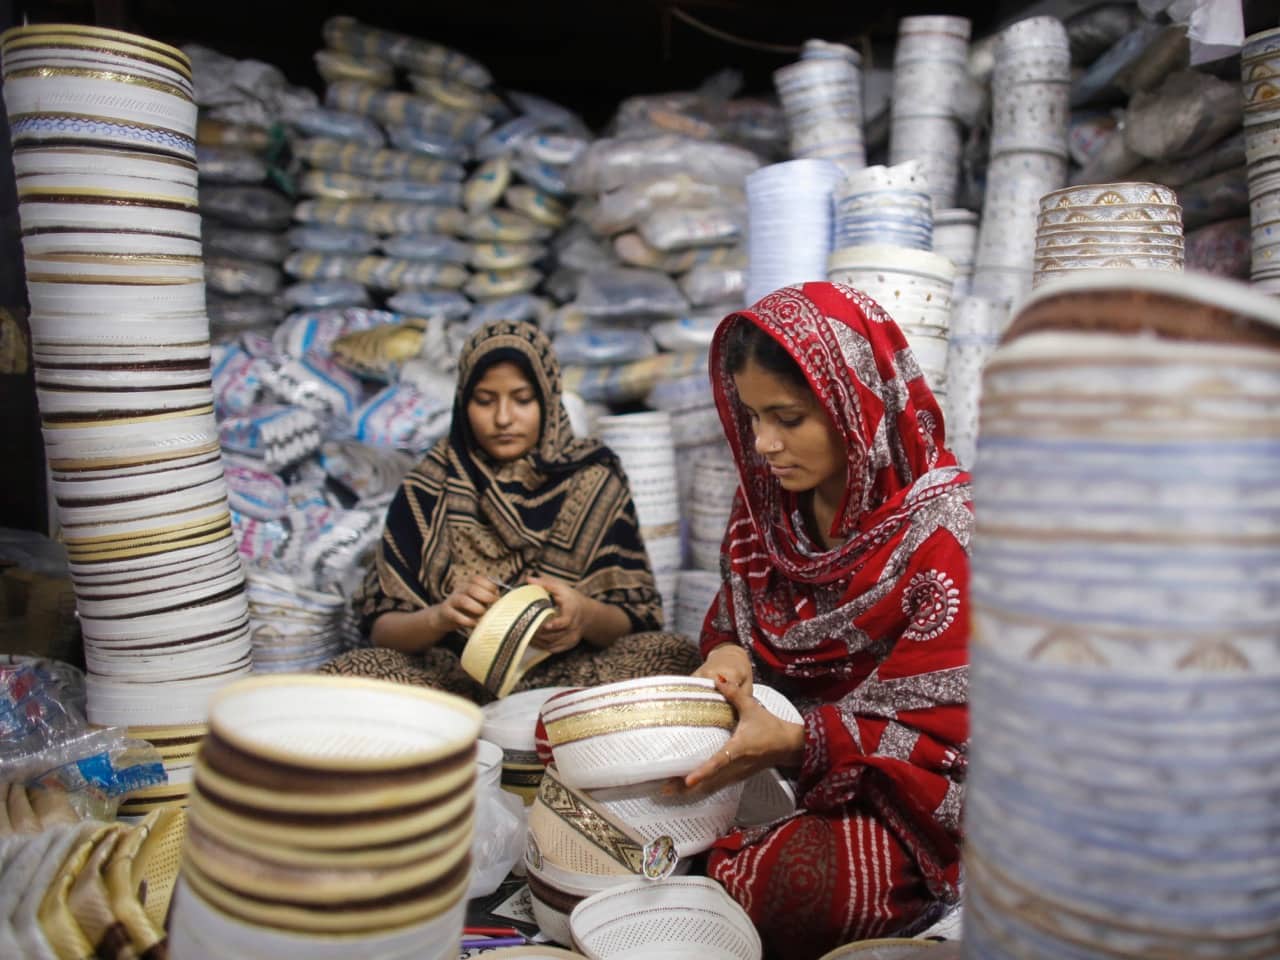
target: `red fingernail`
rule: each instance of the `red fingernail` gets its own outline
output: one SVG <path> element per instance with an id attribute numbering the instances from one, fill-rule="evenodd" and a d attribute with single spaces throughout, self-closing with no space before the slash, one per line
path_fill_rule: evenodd
<path id="1" fill-rule="evenodd" d="M 727 677 L 722 674 L 717 674 L 717 678 L 719 682 L 723 683 L 727 683 Z"/>

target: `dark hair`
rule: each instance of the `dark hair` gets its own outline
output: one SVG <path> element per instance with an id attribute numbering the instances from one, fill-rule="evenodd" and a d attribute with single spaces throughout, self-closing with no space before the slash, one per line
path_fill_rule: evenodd
<path id="1" fill-rule="evenodd" d="M 809 384 L 801 368 L 782 345 L 761 328 L 745 318 L 739 318 L 728 331 L 724 345 L 724 362 L 727 372 L 731 375 L 742 373 L 748 362 L 753 361 L 765 370 L 805 389 L 810 389 Z"/>
<path id="2" fill-rule="evenodd" d="M 491 368 L 501 363 L 511 363 L 517 367 L 532 387 L 540 406 L 545 408 L 545 401 L 531 362 L 528 356 L 517 349 L 505 347 L 490 351 L 479 360 L 471 371 L 462 391 L 462 397 L 464 405 L 470 402 L 475 386 Z"/>

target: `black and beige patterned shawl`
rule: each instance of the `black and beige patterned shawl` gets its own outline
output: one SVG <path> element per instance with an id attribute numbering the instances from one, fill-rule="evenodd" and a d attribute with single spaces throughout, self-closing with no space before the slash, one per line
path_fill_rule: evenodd
<path id="1" fill-rule="evenodd" d="M 514 585 L 537 573 L 565 580 L 589 597 L 623 608 L 637 631 L 655 629 L 661 624 L 660 605 L 627 481 L 614 453 L 595 440 L 574 438 L 562 401 L 560 369 L 548 338 L 534 325 L 503 321 L 486 325 L 472 334 L 461 354 L 451 430 L 406 477 L 389 509 L 376 560 L 355 600 L 366 634 L 379 614 L 391 611 L 412 611 L 442 601 L 458 583 L 477 572 Z M 534 450 L 512 463 L 496 464 L 471 440 L 466 411 L 468 395 L 486 358 L 496 351 L 511 357 L 513 351 L 529 363 L 542 406 L 542 434 Z"/>

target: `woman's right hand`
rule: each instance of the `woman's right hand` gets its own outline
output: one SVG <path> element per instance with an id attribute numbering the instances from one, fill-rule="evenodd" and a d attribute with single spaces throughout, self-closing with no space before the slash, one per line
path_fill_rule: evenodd
<path id="1" fill-rule="evenodd" d="M 753 674 L 749 655 L 743 647 L 733 643 L 723 643 L 712 650 L 699 668 L 693 672 L 693 676 L 730 683 L 745 689 L 746 694 L 750 696 Z"/>
<path id="2" fill-rule="evenodd" d="M 444 632 L 456 630 L 470 630 L 487 610 L 500 596 L 498 588 L 488 577 L 476 574 L 458 583 L 450 594 L 435 608 L 438 622 Z"/>

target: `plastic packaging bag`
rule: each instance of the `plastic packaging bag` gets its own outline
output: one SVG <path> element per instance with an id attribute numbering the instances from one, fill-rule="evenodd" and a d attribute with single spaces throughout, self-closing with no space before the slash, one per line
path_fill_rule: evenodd
<path id="1" fill-rule="evenodd" d="M 382 241 L 382 250 L 389 256 L 406 260 L 466 264 L 471 256 L 471 248 L 466 244 L 452 237 L 432 234 L 402 234 Z"/>
<path id="2" fill-rule="evenodd" d="M 523 855 L 526 844 L 527 828 L 527 810 L 519 797 L 502 789 L 497 782 L 491 784 L 483 781 L 477 784 L 475 799 L 475 824 L 471 852 L 471 878 L 467 898 L 483 897 L 494 893 Z"/>
<path id="3" fill-rule="evenodd" d="M 512 163 L 513 171 L 530 184 L 544 192 L 561 198 L 571 192 L 568 180 L 568 168 L 540 162 L 526 156 L 517 156 Z"/>
<path id="4" fill-rule="evenodd" d="M 448 161 L 460 163 L 469 160 L 471 153 L 470 148 L 466 142 L 440 131 L 421 130 L 410 126 L 389 126 L 386 131 L 391 144 L 398 149 Z"/>
<path id="5" fill-rule="evenodd" d="M 280 269 L 274 265 L 248 260 L 226 257 L 206 257 L 204 264 L 205 281 L 208 288 L 214 292 L 234 296 L 247 294 L 270 295 L 280 291 L 283 280 Z"/>
<path id="6" fill-rule="evenodd" d="M 332 440 L 324 443 L 319 453 L 319 462 L 329 479 L 346 491 L 363 507 L 385 507 L 397 492 L 401 481 L 414 465 L 414 459 L 398 450 L 372 447 L 353 440 Z"/>
<path id="7" fill-rule="evenodd" d="M 457 207 L 462 203 L 463 185 L 457 182 L 421 183 L 409 180 L 388 179 L 372 181 L 370 185 L 374 196 L 381 200 L 396 201 L 427 204 L 445 207 Z"/>
<path id="8" fill-rule="evenodd" d="M 219 424 L 220 439 L 224 449 L 260 460 L 273 472 L 301 460 L 317 449 L 322 441 L 321 424 L 313 412 L 296 407 L 268 404 L 253 406 L 240 414 L 227 417 Z"/>
<path id="9" fill-rule="evenodd" d="M 747 176 L 761 166 L 761 161 L 748 150 L 728 144 L 700 141 L 668 135 L 647 138 L 627 139 L 606 138 L 595 141 L 571 170 L 569 185 L 578 193 L 590 193 L 613 190 L 630 183 L 683 173 L 700 182 L 741 187 Z"/>
<path id="10" fill-rule="evenodd" d="M 686 313 L 689 305 L 671 278 L 664 274 L 651 271 L 620 268 L 596 270 L 583 274 L 577 300 L 578 306 L 585 315 L 598 317 L 653 316 L 677 316 Z"/>
<path id="11" fill-rule="evenodd" d="M 302 358 L 291 357 L 274 366 L 265 378 L 265 385 L 279 400 L 297 407 L 320 412 L 332 416 L 344 417 L 353 412 L 363 395 L 359 381 L 326 356 L 313 351 Z"/>
<path id="12" fill-rule="evenodd" d="M 1186 268 L 1222 276 L 1248 279 L 1251 269 L 1251 253 L 1252 245 L 1249 217 L 1241 217 L 1216 222 L 1187 233 L 1185 240 Z"/>
<path id="13" fill-rule="evenodd" d="M 1240 126 L 1243 110 L 1239 84 L 1226 82 L 1215 77 L 1194 71 L 1172 73 L 1156 91 L 1138 93 L 1131 100 L 1125 124 L 1126 143 L 1135 152 L 1151 160 L 1162 161 L 1191 157 L 1204 151 Z"/>
<path id="14" fill-rule="evenodd" d="M 527 293 L 523 293 L 488 301 L 474 307 L 470 314 L 468 326 L 473 328 L 492 322 L 503 321 L 518 322 L 525 321 L 539 323 L 550 311 L 550 306 L 545 299 Z"/>
<path id="15" fill-rule="evenodd" d="M 704 183 L 695 180 L 687 174 L 680 173 L 671 176 L 655 178 L 628 185 L 600 195 L 599 203 L 588 222 L 600 234 L 612 234 L 635 227 L 652 212 L 658 208 L 672 206 L 699 207 L 745 203 L 745 197 L 741 185 L 733 186 Z"/>
<path id="16" fill-rule="evenodd" d="M 594 329 L 575 333 L 559 333 L 554 340 L 555 352 L 561 363 L 567 365 L 594 366 L 627 363 L 654 355 L 656 348 L 652 336 L 643 330 L 627 329 Z"/>
<path id="17" fill-rule="evenodd" d="M 463 319 L 469 315 L 474 307 L 472 301 L 462 294 L 455 291 L 437 291 L 407 290 L 397 293 L 388 299 L 387 304 L 392 310 L 405 316 L 429 318 L 439 316 L 447 320 Z"/>
<path id="18" fill-rule="evenodd" d="M 375 249 L 379 242 L 378 236 L 374 233 L 359 229 L 334 226 L 297 226 L 288 232 L 289 243 L 296 249 L 330 253 L 367 253 Z"/>
<path id="19" fill-rule="evenodd" d="M 284 290 L 282 297 L 287 306 L 302 309 L 314 309 L 352 307 L 367 307 L 370 303 L 368 291 L 363 285 L 354 281 L 335 280 L 337 281 L 311 281 L 292 284 Z"/>
<path id="20" fill-rule="evenodd" d="M 402 318 L 397 313 L 361 308 L 330 308 L 298 312 L 290 315 L 273 333 L 273 342 L 278 352 L 292 357 L 301 358 L 312 352 L 327 354 L 331 352 L 335 341 L 345 334 L 361 330 L 367 330 L 382 324 L 399 323 Z"/>
<path id="21" fill-rule="evenodd" d="M 264 159 L 249 151 L 236 148 L 198 145 L 196 152 L 199 175 L 202 180 L 213 183 L 236 184 L 255 184 L 264 182 L 268 176 L 268 168 Z"/>
<path id="22" fill-rule="evenodd" d="M 228 488 L 228 502 L 231 509 L 247 516 L 262 520 L 272 520 L 282 516 L 289 506 L 289 498 L 284 482 L 276 474 L 265 471 L 249 463 L 228 458 L 223 468 Z"/>
<path id="23" fill-rule="evenodd" d="M 212 382 L 216 413 L 222 418 L 246 412 L 259 400 L 263 387 L 263 377 L 269 370 L 269 365 L 263 360 L 252 356 L 239 345 L 215 346 L 212 350 Z"/>
<path id="24" fill-rule="evenodd" d="M 746 209 L 740 205 L 702 208 L 687 208 L 673 207 L 657 209 L 648 215 L 639 226 L 640 235 L 652 246 L 665 252 L 695 247 L 732 244 L 744 235 L 746 227 Z"/>
<path id="25" fill-rule="evenodd" d="M 1130 3 L 1099 6 L 1075 16 L 1065 23 L 1073 64 L 1090 64 L 1123 37 L 1134 29 L 1140 21 L 1139 13 Z"/>
<path id="26" fill-rule="evenodd" d="M 1145 164 L 1133 172 L 1133 179 L 1178 187 L 1200 180 L 1225 170 L 1244 165 L 1246 161 L 1244 132 L 1240 131 L 1228 137 L 1202 153 L 1189 159 L 1158 164 Z"/>
<path id="27" fill-rule="evenodd" d="M 703 264 L 696 266 L 680 278 L 679 284 L 682 291 L 693 306 L 702 307 L 718 303 L 736 303 L 741 306 L 745 291 L 746 269 Z"/>
<path id="28" fill-rule="evenodd" d="M 445 398 L 431 396 L 408 384 L 402 383 L 388 387 L 374 396 L 353 415 L 351 434 L 353 438 L 377 447 L 388 447 L 418 454 L 425 452 L 433 443 L 448 432 L 451 419 L 452 395 Z"/>
<path id="29" fill-rule="evenodd" d="M 278 264 L 283 261 L 290 251 L 290 242 L 287 234 L 280 232 L 240 229 L 207 222 L 201 230 L 204 256 L 219 255 Z"/>
<path id="30" fill-rule="evenodd" d="M 1222 172 L 1179 188 L 1178 198 L 1183 210 L 1183 224 L 1185 230 L 1193 230 L 1201 226 L 1221 220 L 1244 215 L 1249 212 L 1249 194 L 1245 168 L 1241 167 Z"/>
<path id="31" fill-rule="evenodd" d="M 384 146 L 386 139 L 380 127 L 370 119 L 353 113 L 317 107 L 296 113 L 290 117 L 291 124 L 303 135 L 309 137 L 324 137 L 353 142 L 376 148 Z"/>
<path id="32" fill-rule="evenodd" d="M 289 226 L 293 215 L 293 205 L 284 195 L 266 187 L 215 186 L 201 186 L 198 198 L 201 213 L 235 226 L 267 230 L 281 230 Z"/>
<path id="33" fill-rule="evenodd" d="M 285 311 L 279 299 L 274 296 L 245 295 L 232 297 L 220 296 L 213 292 L 209 292 L 206 299 L 206 308 L 210 323 L 212 337 L 233 338 L 247 330 L 272 328 L 279 322 Z"/>

